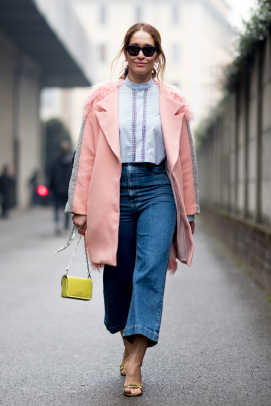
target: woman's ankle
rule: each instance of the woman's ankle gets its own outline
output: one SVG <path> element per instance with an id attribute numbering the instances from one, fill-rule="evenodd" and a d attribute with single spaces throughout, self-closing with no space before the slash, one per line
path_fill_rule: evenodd
<path id="1" fill-rule="evenodd" d="M 126 364 L 127 360 L 128 360 L 129 356 L 127 349 L 125 348 L 123 352 L 122 363 L 122 364 Z"/>
<path id="2" fill-rule="evenodd" d="M 139 361 L 131 358 L 132 357 L 128 357 L 126 363 L 125 362 L 126 368 L 126 370 L 131 372 L 132 373 L 136 372 L 139 368 L 140 370 L 142 366 L 142 362 Z"/>
<path id="3" fill-rule="evenodd" d="M 140 384 L 142 383 L 142 379 L 141 368 L 139 365 L 131 364 L 126 364 L 125 370 L 126 368 L 126 373 L 125 384 Z"/>

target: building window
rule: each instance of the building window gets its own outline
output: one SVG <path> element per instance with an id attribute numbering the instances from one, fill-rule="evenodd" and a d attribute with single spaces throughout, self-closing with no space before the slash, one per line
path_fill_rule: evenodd
<path id="1" fill-rule="evenodd" d="M 135 11 L 135 16 L 136 22 L 138 22 L 142 21 L 142 7 L 140 6 L 136 6 Z"/>
<path id="2" fill-rule="evenodd" d="M 100 24 L 105 24 L 106 22 L 106 9 L 105 4 L 101 4 L 99 7 L 99 20 Z"/>
<path id="3" fill-rule="evenodd" d="M 54 93 L 52 89 L 47 89 L 42 92 L 42 103 L 45 108 L 49 108 L 52 107 L 55 99 L 54 97 Z"/>
<path id="4" fill-rule="evenodd" d="M 98 45 L 98 52 L 99 60 L 102 64 L 103 63 L 106 61 L 106 47 L 105 43 L 102 43 Z"/>
<path id="5" fill-rule="evenodd" d="M 174 24 L 178 24 L 179 22 L 179 6 L 178 4 L 174 4 L 173 6 L 172 4 L 172 23 Z"/>
<path id="6" fill-rule="evenodd" d="M 171 84 L 177 88 L 180 89 L 181 88 L 180 83 L 179 81 L 172 81 Z"/>
<path id="7" fill-rule="evenodd" d="M 179 63 L 180 61 L 180 47 L 179 43 L 173 43 L 172 46 L 172 59 L 174 63 Z"/>

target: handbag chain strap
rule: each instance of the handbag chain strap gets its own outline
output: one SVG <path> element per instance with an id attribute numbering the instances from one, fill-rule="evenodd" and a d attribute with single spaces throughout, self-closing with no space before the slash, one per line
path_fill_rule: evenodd
<path id="1" fill-rule="evenodd" d="M 79 237 L 73 253 L 69 264 L 67 265 L 65 269 L 66 271 L 66 275 L 68 275 L 72 262 L 72 261 L 75 256 L 76 251 L 82 238 L 82 235 L 78 233 L 77 229 L 76 228 L 74 224 L 70 232 L 66 243 L 63 247 L 59 248 L 56 252 L 58 253 L 62 251 L 70 246 L 73 240 L 76 236 L 77 235 L 79 235 Z M 88 277 L 91 279 L 90 269 L 88 256 L 86 246 L 86 240 L 84 236 L 84 249 L 87 267 L 87 269 Z"/>

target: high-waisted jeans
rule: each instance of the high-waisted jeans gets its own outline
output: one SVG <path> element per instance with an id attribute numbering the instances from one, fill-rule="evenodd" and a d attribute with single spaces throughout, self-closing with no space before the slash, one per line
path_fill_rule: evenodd
<path id="1" fill-rule="evenodd" d="M 124 329 L 124 337 L 131 343 L 135 334 L 141 334 L 148 338 L 148 347 L 157 344 L 161 322 L 166 274 L 169 257 L 170 248 L 176 225 L 176 206 L 170 182 L 166 172 L 165 161 L 158 165 L 147 163 L 123 163 L 120 184 L 120 216 L 117 259 L 117 266 L 104 265 L 103 281 L 105 316 L 104 322 L 106 327 L 112 334 Z"/>

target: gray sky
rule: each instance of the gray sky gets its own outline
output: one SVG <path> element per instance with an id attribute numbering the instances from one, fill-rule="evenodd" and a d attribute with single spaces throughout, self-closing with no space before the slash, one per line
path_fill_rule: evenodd
<path id="1" fill-rule="evenodd" d="M 246 20 L 248 20 L 250 15 L 251 15 L 251 8 L 255 9 L 257 4 L 257 0 L 227 0 L 227 1 L 230 5 L 232 8 L 232 14 L 231 19 L 232 23 L 238 30 L 242 30 L 243 25 L 242 24 L 242 18 Z"/>

